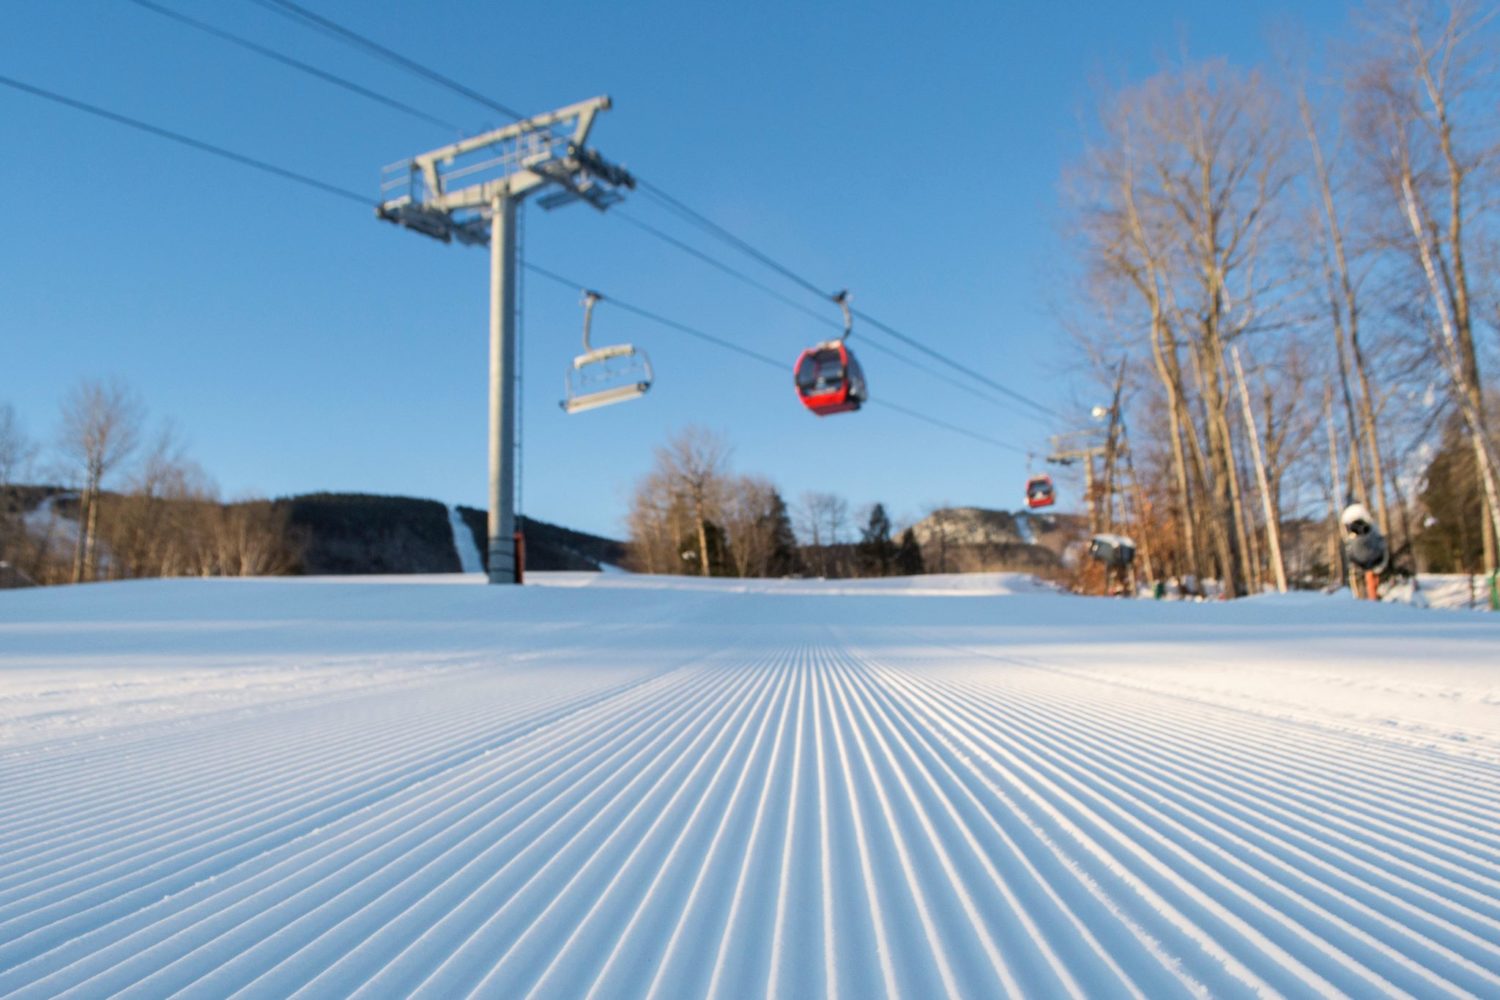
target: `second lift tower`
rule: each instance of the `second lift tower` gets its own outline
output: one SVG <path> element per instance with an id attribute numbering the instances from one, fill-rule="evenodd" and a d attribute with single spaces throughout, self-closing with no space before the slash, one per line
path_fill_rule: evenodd
<path id="1" fill-rule="evenodd" d="M 490 300 L 488 581 L 511 584 L 520 578 L 515 541 L 515 338 L 517 252 L 515 215 L 518 202 L 537 191 L 539 205 L 548 210 L 581 200 L 601 211 L 622 199 L 621 189 L 634 189 L 634 177 L 585 145 L 596 115 L 612 106 L 604 95 L 445 146 L 384 168 L 378 218 L 446 242 L 491 246 Z"/>

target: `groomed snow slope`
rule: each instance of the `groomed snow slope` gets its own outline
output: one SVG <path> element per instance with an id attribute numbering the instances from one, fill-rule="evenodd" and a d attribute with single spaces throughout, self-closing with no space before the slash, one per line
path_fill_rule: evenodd
<path id="1" fill-rule="evenodd" d="M 0 593 L 0 996 L 762 996 L 989 996 L 1500 995 L 1500 629 L 1492 619 L 1306 596 L 1199 605 L 1072 599 L 1009 576 L 847 583 L 662 580 L 615 575 L 543 575 L 525 589 L 483 587 L 475 577 L 146 582 Z"/>

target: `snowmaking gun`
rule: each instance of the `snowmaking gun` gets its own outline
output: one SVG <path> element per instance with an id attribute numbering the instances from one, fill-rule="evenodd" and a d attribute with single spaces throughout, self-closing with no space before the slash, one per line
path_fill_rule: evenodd
<path id="1" fill-rule="evenodd" d="M 1385 539 L 1367 508 L 1362 504 L 1355 502 L 1347 505 L 1340 517 L 1346 559 L 1364 573 L 1365 598 L 1371 600 L 1378 600 L 1379 575 L 1389 563 L 1389 550 Z"/>

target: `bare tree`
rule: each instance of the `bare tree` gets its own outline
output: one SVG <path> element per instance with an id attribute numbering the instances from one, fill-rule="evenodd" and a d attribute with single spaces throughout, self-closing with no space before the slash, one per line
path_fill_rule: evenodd
<path id="1" fill-rule="evenodd" d="M 225 505 L 214 504 L 206 508 L 210 516 L 208 527 L 211 560 L 207 571 L 217 575 L 240 576 L 256 576 L 277 575 L 289 572 L 296 563 L 296 555 L 288 535 L 286 509 L 265 500 L 246 500 Z"/>
<path id="2" fill-rule="evenodd" d="M 729 446 L 722 436 L 699 426 L 689 426 L 669 440 L 665 447 L 656 449 L 657 467 L 664 475 L 674 494 L 684 500 L 692 514 L 698 545 L 698 561 L 700 576 L 712 575 L 712 563 L 709 545 L 709 528 L 711 520 L 721 515 L 725 499 Z"/>
<path id="3" fill-rule="evenodd" d="M 833 493 L 814 491 L 802 493 L 798 505 L 798 521 L 804 540 L 815 555 L 815 567 L 818 574 L 825 577 L 839 575 L 842 569 L 836 555 L 839 546 L 848 540 L 849 507 L 845 499 Z"/>
<path id="4" fill-rule="evenodd" d="M 762 577 L 771 575 L 771 566 L 776 544 L 774 519 L 777 511 L 778 493 L 770 480 L 760 476 L 741 476 L 728 484 L 722 516 L 723 527 L 727 534 L 728 549 L 736 575 L 743 577 Z"/>
<path id="5" fill-rule="evenodd" d="M 1333 176 L 1333 167 L 1325 154 L 1320 129 L 1305 87 L 1297 88 L 1298 110 L 1312 158 L 1314 184 L 1321 212 L 1323 241 L 1322 266 L 1341 395 L 1350 440 L 1362 441 L 1369 472 L 1365 473 L 1358 446 L 1352 450 L 1354 492 L 1360 502 L 1374 502 L 1380 529 L 1389 538 L 1391 525 L 1386 500 L 1384 461 L 1376 421 L 1376 409 L 1370 372 L 1361 335 L 1362 316 L 1360 286 L 1349 249 Z M 1352 371 L 1358 386 L 1358 396 L 1351 390 L 1349 375 Z"/>
<path id="6" fill-rule="evenodd" d="M 75 553 L 72 580 L 78 582 L 97 575 L 99 499 L 103 482 L 137 446 L 145 409 L 134 391 L 117 379 L 103 380 L 84 380 L 75 386 L 62 405 L 59 441 L 60 450 L 81 479 L 82 487 L 78 542 Z"/>
<path id="7" fill-rule="evenodd" d="M 1481 525 L 1486 570 L 1495 571 L 1500 533 L 1500 466 L 1490 434 L 1475 332 L 1482 310 L 1475 306 L 1474 246 L 1492 223 L 1495 202 L 1482 194 L 1481 181 L 1493 182 L 1500 162 L 1500 147 L 1487 132 L 1493 115 L 1492 95 L 1485 85 L 1497 70 L 1494 10 L 1469 0 L 1392 0 L 1374 5 L 1367 32 L 1376 55 L 1363 65 L 1354 85 L 1365 163 L 1388 195 L 1385 235 L 1421 291 L 1427 305 L 1416 312 L 1447 378 L 1450 399 L 1464 419 L 1474 452 L 1477 483 L 1485 511 Z"/>
<path id="8" fill-rule="evenodd" d="M 2 403 L 0 407 L 0 560 L 13 560 L 17 558 L 25 535 L 21 506 L 13 495 L 13 488 L 28 472 L 36 454 L 36 447 L 24 430 L 11 403 Z"/>
<path id="9" fill-rule="evenodd" d="M 1258 572 L 1251 555 L 1250 522 L 1243 496 L 1226 363 L 1227 350 L 1236 339 L 1266 324 L 1285 279 L 1266 263 L 1267 246 L 1288 179 L 1284 133 L 1271 92 L 1256 74 L 1242 74 L 1221 63 L 1210 63 L 1178 73 L 1166 73 L 1117 95 L 1103 113 L 1104 139 L 1091 152 L 1084 170 L 1080 212 L 1092 272 L 1105 290 L 1122 289 L 1135 298 L 1148 351 L 1169 402 L 1174 465 L 1184 518 L 1183 543 L 1191 563 L 1199 562 L 1198 514 L 1201 509 L 1221 578 L 1232 592 L 1254 583 Z"/>
<path id="10" fill-rule="evenodd" d="M 824 495 L 811 491 L 803 493 L 797 500 L 793 508 L 794 521 L 799 537 L 804 545 L 814 547 L 822 545 L 822 519 L 819 513 L 819 497 Z"/>
<path id="11" fill-rule="evenodd" d="M 627 518 L 630 533 L 629 564 L 632 570 L 647 573 L 672 573 L 681 569 L 682 561 L 678 548 L 683 514 L 666 477 L 660 470 L 653 470 L 638 483 L 631 501 L 631 508 Z"/>
<path id="12" fill-rule="evenodd" d="M 213 572 L 204 554 L 208 548 L 206 525 L 217 505 L 217 490 L 199 465 L 188 457 L 174 427 L 170 423 L 162 425 L 120 494 L 97 499 L 100 509 L 108 512 L 108 523 L 101 537 L 111 553 L 111 576 L 118 578 L 195 575 Z"/>
<path id="13" fill-rule="evenodd" d="M 0 403 L 0 490 L 5 490 L 14 485 L 27 473 L 37 453 L 36 445 L 25 431 L 11 403 Z"/>
<path id="14" fill-rule="evenodd" d="M 723 519 L 733 490 L 728 467 L 729 446 L 722 436 L 700 427 L 687 427 L 656 450 L 654 468 L 637 485 L 628 519 L 631 532 L 631 564 L 640 571 L 666 573 L 681 571 L 684 563 L 696 565 L 698 575 L 711 576 L 716 566 L 724 570 L 723 559 Z"/>

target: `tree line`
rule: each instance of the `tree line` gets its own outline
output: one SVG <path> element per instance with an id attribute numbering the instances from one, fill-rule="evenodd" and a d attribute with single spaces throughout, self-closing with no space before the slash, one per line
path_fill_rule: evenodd
<path id="1" fill-rule="evenodd" d="M 1367 505 L 1405 568 L 1495 571 L 1500 523 L 1492 372 L 1500 317 L 1500 64 L 1500 26 L 1490 5 L 1463 0 L 1372 0 L 1356 13 L 1345 46 L 1316 72 L 1286 55 L 1273 67 L 1241 68 L 1221 59 L 1180 66 L 1105 94 L 1094 119 L 1089 148 L 1068 173 L 1070 241 L 1077 254 L 1071 323 L 1101 387 L 1122 385 L 1117 453 L 1133 463 L 1131 488 L 1121 489 L 1119 518 L 1147 541 L 1160 575 L 1216 577 L 1234 594 L 1258 590 L 1285 574 L 1281 537 L 1292 526 L 1322 523 L 1327 541 L 1324 577 L 1340 578 L 1337 516 L 1348 501 Z"/>
<path id="2" fill-rule="evenodd" d="M 910 527 L 893 539 L 893 527 L 882 503 L 862 512 L 863 525 L 855 531 L 847 501 L 832 493 L 805 493 L 794 508 L 788 505 L 774 484 L 763 476 L 734 474 L 730 466 L 730 448 L 723 436 L 694 425 L 680 432 L 655 451 L 653 466 L 635 487 L 627 520 L 629 531 L 627 566 L 635 572 L 740 577 L 778 577 L 811 575 L 829 577 L 873 577 L 924 573 L 921 549 Z"/>
<path id="3" fill-rule="evenodd" d="M 189 457 L 176 429 L 167 421 L 150 431 L 146 407 L 137 392 L 118 379 L 78 381 L 60 404 L 55 433 L 48 443 L 32 438 L 10 403 L 0 403 L 0 560 L 25 581 L 46 584 L 163 576 L 265 575 L 289 571 L 297 555 L 287 536 L 285 512 L 263 498 L 223 503 L 216 485 L 199 464 Z M 57 486 L 27 485 L 39 477 Z"/>

